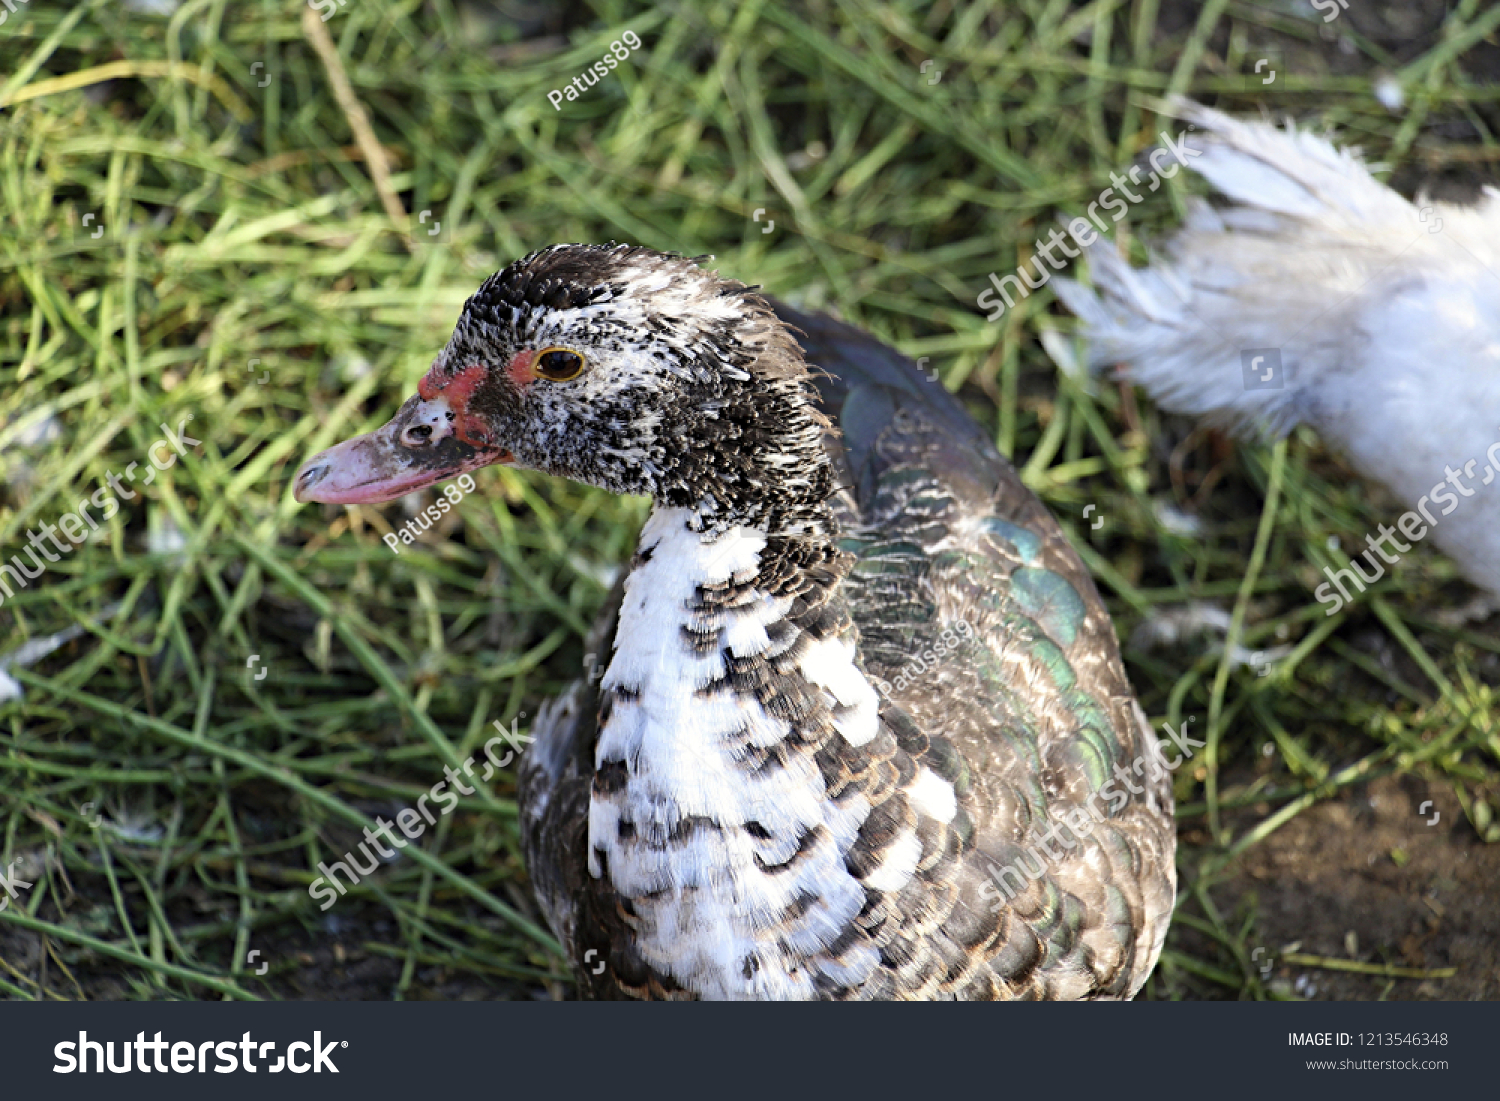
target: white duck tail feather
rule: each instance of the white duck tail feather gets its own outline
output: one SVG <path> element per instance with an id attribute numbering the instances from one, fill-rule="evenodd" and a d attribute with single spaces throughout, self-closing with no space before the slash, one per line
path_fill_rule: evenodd
<path id="1" fill-rule="evenodd" d="M 1326 138 L 1288 123 L 1284 131 L 1263 123 L 1246 122 L 1180 98 L 1171 102 L 1181 118 L 1205 130 L 1203 154 L 1188 163 L 1227 198 L 1250 208 L 1298 219 L 1339 222 L 1344 228 L 1390 222 L 1414 213 L 1411 204 L 1376 180 L 1354 150 L 1340 150 Z"/>
<path id="2" fill-rule="evenodd" d="M 1478 459 L 1476 482 L 1483 479 L 1490 446 L 1500 440 L 1500 193 L 1491 188 L 1477 207 L 1406 200 L 1374 179 L 1356 156 L 1309 132 L 1236 119 L 1180 101 L 1177 110 L 1198 127 L 1188 141 L 1202 153 L 1188 162 L 1232 202 L 1221 210 L 1194 199 L 1185 223 L 1145 269 L 1132 269 L 1105 240 L 1087 248 L 1094 288 L 1057 279 L 1057 295 L 1083 321 L 1091 368 L 1114 363 L 1166 409 L 1281 434 L 1299 422 L 1311 424 L 1368 476 L 1384 482 L 1414 506 L 1454 469 Z M 1434 527 L 1435 538 L 1481 583 L 1500 593 L 1500 483 L 1499 478 Z M 1281 389 L 1249 389 L 1242 358 L 1274 348 L 1282 365 Z"/>

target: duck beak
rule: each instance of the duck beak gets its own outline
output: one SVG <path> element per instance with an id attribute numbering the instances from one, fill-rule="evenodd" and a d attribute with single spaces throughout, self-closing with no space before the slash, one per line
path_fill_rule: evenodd
<path id="1" fill-rule="evenodd" d="M 492 464 L 512 462 L 512 454 L 504 448 L 453 435 L 447 403 L 441 395 L 425 401 L 418 395 L 409 399 L 391 421 L 378 430 L 340 443 L 306 461 L 295 476 L 294 493 L 296 501 L 341 504 L 379 503 L 393 500 L 425 487 Z"/>

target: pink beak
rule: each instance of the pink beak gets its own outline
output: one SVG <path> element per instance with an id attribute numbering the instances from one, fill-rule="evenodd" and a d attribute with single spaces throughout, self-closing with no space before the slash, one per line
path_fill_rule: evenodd
<path id="1" fill-rule="evenodd" d="M 392 500 L 438 482 L 486 466 L 513 460 L 509 450 L 495 446 L 478 446 L 454 436 L 447 401 L 440 395 L 426 402 L 419 396 L 411 397 L 391 421 L 376 431 L 343 442 L 307 460 L 295 475 L 294 496 L 300 502 L 313 501 L 336 504 L 377 503 Z"/>

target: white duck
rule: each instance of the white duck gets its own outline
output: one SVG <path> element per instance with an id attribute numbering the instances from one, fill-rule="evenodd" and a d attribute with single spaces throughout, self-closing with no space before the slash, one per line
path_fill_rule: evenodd
<path id="1" fill-rule="evenodd" d="M 1383 549 L 1401 552 L 1429 534 L 1475 582 L 1500 595 L 1500 273 L 1500 191 L 1490 188 L 1477 207 L 1406 199 L 1373 178 L 1358 156 L 1306 131 L 1240 120 L 1178 99 L 1173 111 L 1195 126 L 1187 141 L 1202 152 L 1189 163 L 1232 203 L 1220 210 L 1193 199 L 1187 222 L 1148 269 L 1132 269 L 1107 241 L 1088 248 L 1095 290 L 1060 279 L 1057 294 L 1084 321 L 1092 366 L 1115 363 L 1165 408 L 1280 434 L 1303 422 L 1315 428 L 1365 475 L 1385 483 L 1410 505 L 1395 531 L 1384 526 L 1365 557 L 1378 579 Z M 1319 600 L 1340 604 L 1330 585 L 1318 587 Z"/>

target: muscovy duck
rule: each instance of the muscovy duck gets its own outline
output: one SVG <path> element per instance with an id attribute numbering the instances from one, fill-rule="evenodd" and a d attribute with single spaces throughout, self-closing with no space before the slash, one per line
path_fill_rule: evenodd
<path id="1" fill-rule="evenodd" d="M 1172 111 L 1196 127 L 1185 143 L 1200 154 L 1186 162 L 1231 202 L 1222 210 L 1192 199 L 1186 223 L 1149 268 L 1133 269 L 1106 240 L 1087 247 L 1096 293 L 1071 280 L 1057 280 L 1058 297 L 1083 320 L 1091 367 L 1114 364 L 1170 411 L 1204 415 L 1234 427 L 1283 433 L 1299 423 L 1310 424 L 1364 475 L 1384 483 L 1409 504 L 1398 534 L 1386 525 L 1363 556 L 1357 588 L 1383 574 L 1387 539 L 1403 554 L 1428 533 L 1475 582 L 1500 595 L 1500 417 L 1500 193 L 1491 188 L 1477 207 L 1406 199 L 1375 179 L 1355 155 L 1308 131 L 1237 120 L 1215 110 L 1177 99 Z M 1320 585 L 1320 601 L 1336 594 Z"/>
<path id="2" fill-rule="evenodd" d="M 1175 897 L 1173 798 L 1165 759 L 1124 675 L 1111 622 L 1086 570 L 1054 520 L 953 397 L 893 350 L 837 320 L 797 313 L 681 257 L 628 246 L 557 245 L 529 255 L 487 280 L 465 305 L 449 343 L 388 425 L 309 459 L 294 479 L 299 501 L 380 502 L 494 462 L 513 463 L 654 502 L 627 576 L 601 617 L 596 650 L 613 654 L 603 677 L 581 680 L 537 717 L 518 778 L 523 847 L 537 896 L 588 997 L 811 999 L 1123 998 L 1135 995 L 1159 955 Z"/>

